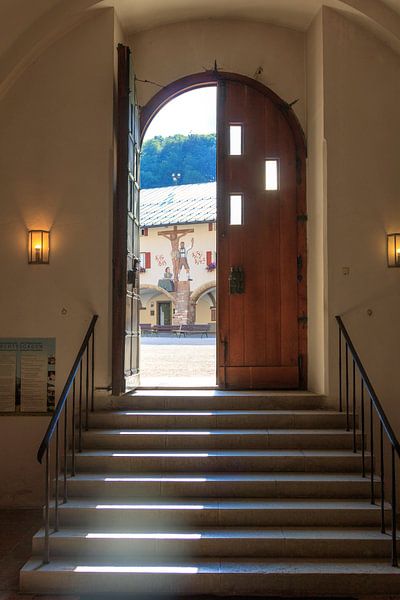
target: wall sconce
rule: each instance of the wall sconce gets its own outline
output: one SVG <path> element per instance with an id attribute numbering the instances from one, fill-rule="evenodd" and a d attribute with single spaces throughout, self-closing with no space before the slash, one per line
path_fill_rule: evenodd
<path id="1" fill-rule="evenodd" d="M 387 261 L 388 267 L 400 267 L 400 233 L 387 234 Z"/>
<path id="2" fill-rule="evenodd" d="M 50 240 L 50 232 L 43 230 L 32 230 L 28 232 L 28 264 L 49 264 Z"/>

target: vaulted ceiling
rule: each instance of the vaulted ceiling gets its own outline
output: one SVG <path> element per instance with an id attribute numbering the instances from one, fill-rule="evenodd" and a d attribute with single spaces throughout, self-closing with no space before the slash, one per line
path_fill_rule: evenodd
<path id="1" fill-rule="evenodd" d="M 305 31 L 322 5 L 344 10 L 354 10 L 362 12 L 376 11 L 379 4 L 384 12 L 389 7 L 400 12 L 400 0 L 234 0 L 116 0 L 108 2 L 115 6 L 126 29 L 130 32 L 151 28 L 155 26 L 194 19 L 221 18 L 244 19 L 267 22 Z"/>
<path id="2" fill-rule="evenodd" d="M 126 34 L 130 34 L 157 26 L 197 19 L 242 19 L 266 22 L 305 31 L 323 4 L 345 12 L 352 18 L 357 19 L 372 29 L 400 52 L 400 0 L 0 0 L 0 96 L 12 83 L 24 66 L 60 35 L 82 20 L 90 10 L 114 5 Z"/>

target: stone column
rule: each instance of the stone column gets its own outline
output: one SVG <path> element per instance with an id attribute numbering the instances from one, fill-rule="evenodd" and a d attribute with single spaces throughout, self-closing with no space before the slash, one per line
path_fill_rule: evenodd
<path id="1" fill-rule="evenodd" d="M 195 313 L 194 308 L 190 300 L 190 281 L 178 281 L 176 285 L 175 294 L 175 313 L 173 316 L 173 325 L 185 325 L 194 323 Z"/>

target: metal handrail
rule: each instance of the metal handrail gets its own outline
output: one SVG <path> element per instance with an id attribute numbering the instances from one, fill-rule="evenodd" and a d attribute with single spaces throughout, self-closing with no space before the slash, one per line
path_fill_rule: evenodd
<path id="1" fill-rule="evenodd" d="M 68 470 L 71 477 L 75 477 L 76 431 L 78 435 L 78 452 L 82 452 L 82 412 L 85 411 L 85 430 L 88 431 L 89 417 L 89 396 L 91 405 L 90 410 L 94 412 L 94 397 L 95 343 L 94 330 L 99 315 L 93 315 L 90 324 L 67 379 L 53 415 L 37 453 L 37 459 L 40 464 L 45 456 L 45 494 L 44 517 L 44 541 L 43 560 L 46 565 L 50 560 L 50 528 L 51 524 L 50 507 L 53 498 L 54 505 L 53 518 L 53 530 L 57 533 L 59 526 L 59 504 L 68 502 L 67 491 L 67 484 Z M 68 413 L 69 397 L 71 401 L 71 419 Z M 63 488 L 60 494 L 60 474 L 62 478 Z M 60 441 L 64 449 L 60 452 Z M 70 449 L 70 463 L 67 462 Z M 54 475 L 52 475 L 52 465 L 54 469 Z"/>
<path id="2" fill-rule="evenodd" d="M 44 455 L 49 446 L 49 444 L 58 424 L 72 385 L 77 373 L 84 353 L 88 345 L 90 338 L 94 331 L 95 325 L 98 319 L 98 315 L 94 315 L 91 321 L 86 334 L 68 377 L 56 407 L 55 411 L 44 436 L 37 453 L 37 461 L 41 464 Z"/>
<path id="3" fill-rule="evenodd" d="M 400 445 L 395 433 L 392 428 L 370 380 L 341 317 L 336 315 L 339 331 L 339 349 L 338 364 L 339 386 L 339 411 L 343 412 L 343 386 L 345 393 L 346 415 L 346 431 L 352 429 L 353 437 L 353 453 L 358 451 L 356 427 L 357 393 L 356 374 L 356 368 L 360 376 L 359 397 L 359 402 L 361 406 L 361 443 L 362 465 L 362 477 L 366 478 L 366 453 L 367 441 L 369 441 L 370 459 L 370 492 L 371 504 L 376 505 L 375 485 L 378 481 L 376 474 L 380 475 L 380 498 L 381 532 L 386 533 L 385 495 L 386 491 L 385 481 L 387 457 L 385 453 L 385 441 L 384 432 L 391 447 L 390 458 L 391 496 L 391 528 L 392 550 L 392 565 L 398 568 L 397 533 L 397 496 L 396 473 L 396 456 L 400 459 Z M 375 444 L 375 434 L 374 413 L 379 417 L 379 445 Z M 365 410 L 365 390 L 370 398 L 369 412 L 369 418 Z M 352 398 L 352 427 L 350 427 L 350 391 Z M 352 361 L 352 376 L 349 375 L 349 354 Z M 379 457 L 379 467 L 375 468 L 375 451 Z M 366 434 L 366 418 L 369 419 L 369 432 Z M 342 345 L 343 337 L 345 342 L 345 353 L 343 358 Z"/>
<path id="4" fill-rule="evenodd" d="M 345 326 L 340 316 L 335 316 L 336 320 L 345 339 L 363 380 L 366 388 L 389 439 L 400 459 L 400 444 L 392 428 L 381 404 L 369 378 Z"/>

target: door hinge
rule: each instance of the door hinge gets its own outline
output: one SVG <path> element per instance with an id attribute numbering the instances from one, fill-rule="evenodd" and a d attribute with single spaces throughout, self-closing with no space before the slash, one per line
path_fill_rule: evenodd
<path id="1" fill-rule="evenodd" d="M 302 273 L 303 263 L 303 259 L 301 255 L 298 255 L 297 258 L 297 281 L 300 283 L 302 280 Z"/>
<path id="2" fill-rule="evenodd" d="M 308 220 L 308 214 L 300 214 L 298 215 L 297 216 L 297 221 L 300 222 L 307 222 Z"/>
<path id="3" fill-rule="evenodd" d="M 304 314 L 298 317 L 298 323 L 304 326 L 306 326 L 308 322 L 308 317 Z"/>
<path id="4" fill-rule="evenodd" d="M 298 368 L 301 374 L 302 371 L 303 363 L 303 357 L 300 353 L 298 356 Z"/>

